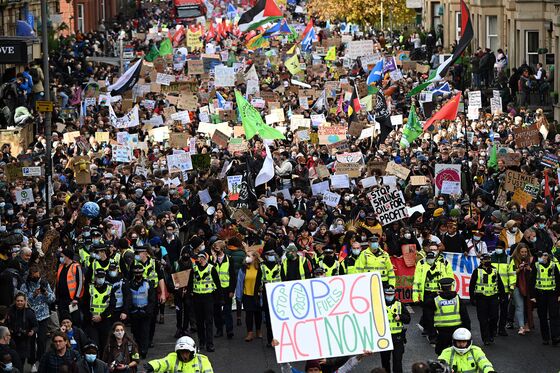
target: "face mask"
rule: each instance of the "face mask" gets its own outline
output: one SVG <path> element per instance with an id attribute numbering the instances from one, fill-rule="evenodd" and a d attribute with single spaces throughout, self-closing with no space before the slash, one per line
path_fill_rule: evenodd
<path id="1" fill-rule="evenodd" d="M 426 260 L 429 265 L 432 265 L 435 261 L 435 259 L 431 258 Z"/>
<path id="2" fill-rule="evenodd" d="M 166 233 L 168 238 L 169 236 L 170 238 L 174 236 L 174 233 L 172 232 L 168 232 Z"/>
<path id="3" fill-rule="evenodd" d="M 480 241 L 481 237 L 477 236 L 473 236 L 473 240 L 476 241 Z"/>
<path id="4" fill-rule="evenodd" d="M 446 201 L 440 200 L 438 200 L 438 204 L 439 206 L 443 206 L 445 202 Z"/>
<path id="5" fill-rule="evenodd" d="M 141 259 L 140 255 L 135 255 L 134 257 L 136 261 L 140 261 Z"/>
<path id="6" fill-rule="evenodd" d="M 88 231 L 84 231 L 83 233 L 83 237 L 87 238 L 90 237 L 91 233 Z"/>
<path id="7" fill-rule="evenodd" d="M 253 262 L 253 258 L 251 257 L 246 257 L 245 261 L 248 265 L 249 264 Z"/>
<path id="8" fill-rule="evenodd" d="M 529 242 L 534 243 L 538 240 L 537 239 L 535 236 L 534 238 L 530 238 L 529 241 Z"/>
<path id="9" fill-rule="evenodd" d="M 93 259 L 100 260 L 100 255 L 96 253 L 92 253 L 94 254 L 91 254 L 91 256 Z"/>
<path id="10" fill-rule="evenodd" d="M 106 200 L 110 200 L 111 199 L 111 195 L 104 195 L 104 199 Z"/>
<path id="11" fill-rule="evenodd" d="M 113 277 L 117 277 L 118 273 L 117 271 L 109 271 L 109 276 L 115 278 Z"/>
<path id="12" fill-rule="evenodd" d="M 541 264 L 545 264 L 543 263 L 545 262 L 543 258 L 541 257 L 542 258 L 538 258 L 538 262 Z"/>
<path id="13" fill-rule="evenodd" d="M 375 251 L 379 249 L 379 243 L 377 242 L 372 242 L 374 243 L 370 243 L 370 248 L 374 250 Z"/>
<path id="14" fill-rule="evenodd" d="M 270 256 L 266 256 L 267 261 L 272 262 L 276 261 L 275 260 L 275 256 L 273 255 L 268 255 Z"/>
<path id="15" fill-rule="evenodd" d="M 496 249 L 495 252 L 497 255 L 501 255 L 503 253 L 503 249 Z"/>
<path id="16" fill-rule="evenodd" d="M 13 363 L 12 362 L 4 364 L 3 370 L 8 372 L 13 370 Z"/>
<path id="17" fill-rule="evenodd" d="M 415 193 L 416 195 L 420 195 L 421 194 L 419 190 L 416 190 Z"/>
<path id="18" fill-rule="evenodd" d="M 93 244 L 99 244 L 100 243 L 100 239 L 94 239 L 92 240 Z"/>
<path id="19" fill-rule="evenodd" d="M 101 285 L 103 285 L 105 282 L 105 278 L 97 278 L 96 280 L 96 284 Z"/>
<path id="20" fill-rule="evenodd" d="M 543 223 L 539 223 L 539 228 L 541 229 L 545 229 L 545 224 Z"/>
<path id="21" fill-rule="evenodd" d="M 411 238 L 411 234 L 409 233 L 405 233 L 404 236 L 405 239 L 410 239 Z"/>
<path id="22" fill-rule="evenodd" d="M 393 302 L 395 298 L 395 296 L 393 295 L 386 295 L 385 298 L 386 301 L 389 302 Z"/>
<path id="23" fill-rule="evenodd" d="M 116 338 L 122 339 L 124 336 L 125 332 L 123 331 L 115 331 L 114 334 Z"/>
<path id="24" fill-rule="evenodd" d="M 64 257 L 61 256 L 59 259 L 60 263 L 64 263 Z"/>
<path id="25" fill-rule="evenodd" d="M 148 227 L 152 227 L 154 225 L 154 221 L 152 220 L 148 220 L 147 223 Z"/>
<path id="26" fill-rule="evenodd" d="M 15 210 L 7 210 L 7 214 L 9 215 L 13 215 L 14 211 Z"/>
<path id="27" fill-rule="evenodd" d="M 558 205 L 557 207 L 556 205 L 556 209 L 559 213 L 560 211 L 560 205 Z"/>
<path id="28" fill-rule="evenodd" d="M 92 363 L 96 361 L 97 355 L 95 354 L 85 354 L 85 358 L 88 363 Z"/>
<path id="29" fill-rule="evenodd" d="M 360 249 L 352 249 L 352 254 L 356 256 L 360 256 L 358 255 L 362 252 L 361 251 Z"/>
<path id="30" fill-rule="evenodd" d="M 0 208 L 4 208 L 6 203 L 4 202 L 0 202 Z"/>
<path id="31" fill-rule="evenodd" d="M 117 230 L 113 229 L 110 231 L 111 235 L 116 235 L 117 234 Z"/>
<path id="32" fill-rule="evenodd" d="M 203 252 L 205 249 L 205 245 L 201 245 L 199 250 L 201 251 L 199 252 Z"/>
<path id="33" fill-rule="evenodd" d="M 511 234 L 512 233 L 516 233 L 518 229 L 517 227 L 513 227 L 511 228 L 510 229 Z"/>
<path id="34" fill-rule="evenodd" d="M 366 214 L 362 212 L 360 213 L 359 214 L 360 218 L 365 218 Z"/>

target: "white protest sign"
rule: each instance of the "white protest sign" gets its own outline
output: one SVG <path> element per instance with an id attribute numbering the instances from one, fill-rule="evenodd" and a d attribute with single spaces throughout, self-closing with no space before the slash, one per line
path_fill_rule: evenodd
<path id="1" fill-rule="evenodd" d="M 325 115 L 323 113 L 321 114 L 313 114 L 310 116 L 311 120 L 311 124 L 315 127 L 317 127 L 323 123 L 327 122 L 326 121 Z"/>
<path id="2" fill-rule="evenodd" d="M 156 83 L 159 84 L 169 86 L 171 82 L 174 82 L 175 80 L 175 76 L 173 75 L 161 73 L 157 73 L 156 79 Z"/>
<path id="3" fill-rule="evenodd" d="M 394 115 L 390 117 L 391 123 L 394 126 L 398 126 L 403 124 L 403 116 L 402 114 L 400 115 Z"/>
<path id="4" fill-rule="evenodd" d="M 179 111 L 181 112 L 177 112 L 171 115 L 171 119 L 175 120 L 176 121 L 181 121 L 182 124 L 190 123 L 190 119 L 189 112 L 187 111 Z"/>
<path id="5" fill-rule="evenodd" d="M 442 194 L 455 195 L 459 195 L 462 193 L 461 188 L 461 182 L 445 180 L 442 182 L 442 186 L 440 192 Z"/>
<path id="6" fill-rule="evenodd" d="M 491 110 L 492 114 L 501 114 L 502 112 L 502 98 L 500 97 L 494 98 L 494 97 L 490 99 L 491 106 Z"/>
<path id="7" fill-rule="evenodd" d="M 331 184 L 332 188 L 339 189 L 348 188 L 350 187 L 350 183 L 348 174 L 336 174 L 330 176 Z"/>
<path id="8" fill-rule="evenodd" d="M 128 145 L 113 145 L 112 147 L 112 151 L 113 161 L 126 163 L 130 163 L 132 160 L 132 148 Z"/>
<path id="9" fill-rule="evenodd" d="M 305 220 L 293 217 L 290 217 L 288 224 L 289 227 L 293 227 L 298 229 L 302 227 L 305 222 Z"/>
<path id="10" fill-rule="evenodd" d="M 375 176 L 372 176 L 365 178 L 360 181 L 364 189 L 365 188 L 369 188 L 373 186 L 377 185 L 377 181 Z"/>
<path id="11" fill-rule="evenodd" d="M 481 91 L 472 91 L 468 93 L 469 106 L 477 107 L 478 108 L 482 108 L 482 100 Z"/>
<path id="12" fill-rule="evenodd" d="M 214 69 L 214 78 L 216 87 L 234 87 L 235 85 L 236 75 L 233 67 L 221 66 L 216 66 Z"/>
<path id="13" fill-rule="evenodd" d="M 199 191 L 198 194 L 201 203 L 206 204 L 210 203 L 212 200 L 212 199 L 207 188 L 206 189 Z"/>
<path id="14" fill-rule="evenodd" d="M 311 186 L 313 196 L 314 195 L 323 194 L 325 191 L 329 191 L 329 182 L 330 181 L 326 180 L 319 183 L 313 184 Z"/>
<path id="15" fill-rule="evenodd" d="M 397 190 L 393 190 L 388 186 L 384 186 L 368 193 L 368 197 L 379 220 L 381 225 L 383 226 L 402 219 L 408 217 L 408 211 L 401 191 Z"/>
<path id="16" fill-rule="evenodd" d="M 34 201 L 33 193 L 32 188 L 28 188 L 20 191 L 16 190 L 15 194 L 16 198 L 16 202 L 19 206 L 25 203 L 33 203 Z"/>
<path id="17" fill-rule="evenodd" d="M 193 168 L 191 157 L 190 153 L 181 153 L 177 154 L 167 155 L 167 166 L 170 173 L 180 171 L 180 172 L 192 170 Z"/>
<path id="18" fill-rule="evenodd" d="M 277 197 L 275 196 L 271 196 L 273 197 L 268 197 L 264 199 L 265 208 L 268 208 L 269 206 L 273 206 L 277 208 L 278 208 Z"/>
<path id="19" fill-rule="evenodd" d="M 275 348 L 277 361 L 280 363 L 360 354 L 365 350 L 376 352 L 393 349 L 380 274 L 375 272 L 265 284 L 270 313 L 273 336 L 279 343 Z"/>
<path id="20" fill-rule="evenodd" d="M 327 191 L 325 191 L 322 198 L 324 203 L 328 206 L 335 207 L 338 205 L 341 197 L 339 194 Z"/>
<path id="21" fill-rule="evenodd" d="M 345 57 L 352 59 L 356 59 L 362 56 L 373 55 L 373 40 L 359 40 L 357 41 L 349 41 L 347 47 Z"/>
<path id="22" fill-rule="evenodd" d="M 467 118 L 470 120 L 478 120 L 479 118 L 479 109 L 478 107 L 469 105 L 467 110 Z"/>

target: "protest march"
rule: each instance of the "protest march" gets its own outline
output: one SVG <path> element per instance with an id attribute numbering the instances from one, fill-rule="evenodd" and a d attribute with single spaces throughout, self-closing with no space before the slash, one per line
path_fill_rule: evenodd
<path id="1" fill-rule="evenodd" d="M 261 372 L 491 372 L 530 369 L 520 351 L 545 355 L 537 369 L 555 372 L 553 347 L 560 343 L 560 135 L 546 99 L 531 103 L 530 94 L 547 89 L 541 65 L 504 66 L 501 50 L 480 49 L 467 4 L 460 0 L 459 32 L 451 50 L 444 50 L 437 32 L 417 26 L 384 27 L 377 24 L 326 17 L 314 1 L 275 0 L 174 2 L 136 2 L 134 16 L 102 21 L 98 31 L 55 30 L 48 58 L 5 70 L 0 91 L 0 133 L 2 152 L 0 179 L 0 371 L 22 372 L 189 372 L 238 371 Z M 248 349 L 263 344 L 252 362 L 241 359 L 230 348 Z M 494 60 L 481 78 L 482 61 Z"/>

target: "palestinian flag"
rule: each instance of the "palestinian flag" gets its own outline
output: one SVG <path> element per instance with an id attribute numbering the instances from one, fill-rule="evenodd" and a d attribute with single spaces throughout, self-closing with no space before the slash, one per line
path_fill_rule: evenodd
<path id="1" fill-rule="evenodd" d="M 113 84 L 106 88 L 110 92 L 111 96 L 115 96 L 123 94 L 125 92 L 131 90 L 135 86 L 139 79 L 142 66 L 142 59 L 140 59 L 131 67 Z"/>
<path id="2" fill-rule="evenodd" d="M 355 87 L 354 87 L 350 102 L 348 108 L 348 122 L 350 123 L 354 120 L 356 120 L 357 114 L 361 109 L 361 107 L 360 100 Z"/>
<path id="3" fill-rule="evenodd" d="M 470 11 L 463 0 L 461 0 L 461 18 L 462 32 L 461 37 L 453 54 L 447 59 L 434 71 L 432 71 L 427 81 L 413 88 L 408 94 L 409 97 L 414 95 L 422 91 L 432 84 L 444 79 L 449 69 L 460 57 L 469 45 L 474 36 L 474 32 L 470 15 Z"/>
<path id="4" fill-rule="evenodd" d="M 273 0 L 259 0 L 255 6 L 242 14 L 238 22 L 238 28 L 243 32 L 249 31 L 258 28 L 264 24 L 278 20 L 283 18 L 283 14 Z"/>

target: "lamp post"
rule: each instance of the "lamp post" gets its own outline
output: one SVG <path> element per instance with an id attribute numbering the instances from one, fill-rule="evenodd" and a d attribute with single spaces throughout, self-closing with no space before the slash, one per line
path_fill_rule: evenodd
<path id="1" fill-rule="evenodd" d="M 45 127 L 44 132 L 46 140 L 46 154 L 45 177 L 46 178 L 45 187 L 46 214 L 48 219 L 50 216 L 51 198 L 49 189 L 52 181 L 52 130 L 51 126 L 52 112 L 45 112 Z M 48 33 L 48 27 L 47 22 L 48 18 L 47 13 L 47 0 L 41 0 L 41 18 L 43 61 L 43 69 L 45 92 L 45 100 L 49 102 L 51 101 L 50 79 L 49 62 Z"/>

